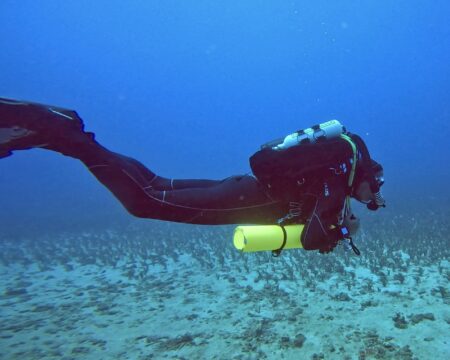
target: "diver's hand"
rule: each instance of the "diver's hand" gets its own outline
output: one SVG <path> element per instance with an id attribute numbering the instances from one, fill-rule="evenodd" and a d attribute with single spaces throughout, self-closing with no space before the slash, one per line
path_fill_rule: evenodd
<path id="1" fill-rule="evenodd" d="M 360 219 L 357 217 L 352 213 L 351 213 L 344 218 L 343 222 L 343 226 L 346 227 L 350 235 L 353 236 L 357 233 L 360 227 Z"/>
<path id="2" fill-rule="evenodd" d="M 328 243 L 328 244 L 324 246 L 319 249 L 319 253 L 323 254 L 327 254 L 333 251 L 336 246 L 337 246 L 338 242 L 338 240 L 334 240 Z"/>

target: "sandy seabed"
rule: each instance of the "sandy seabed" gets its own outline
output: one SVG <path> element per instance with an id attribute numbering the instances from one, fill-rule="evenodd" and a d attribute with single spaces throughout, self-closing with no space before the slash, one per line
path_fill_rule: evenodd
<path id="1" fill-rule="evenodd" d="M 191 252 L 188 247 L 158 253 L 146 249 L 148 256 L 143 256 L 141 242 L 121 244 L 122 240 L 109 233 L 110 248 L 100 247 L 91 250 L 90 234 L 84 234 L 48 248 L 49 241 L 2 243 L 4 257 L 0 267 L 0 359 L 420 359 L 450 359 L 449 262 L 445 259 L 433 264 L 415 264 L 407 253 L 399 252 L 396 258 L 374 271 L 350 254 L 339 251 L 326 255 L 285 252 L 277 259 L 262 255 L 233 253 L 232 244 L 225 243 L 225 250 L 203 248 Z M 339 269 L 321 267 L 328 257 L 340 265 Z M 315 259 L 321 259 L 318 268 L 311 272 L 311 263 L 317 263 Z M 68 251 L 68 244 L 80 246 Z M 398 267 L 403 260 L 409 264 Z M 338 260 L 350 257 L 350 262 Z"/>

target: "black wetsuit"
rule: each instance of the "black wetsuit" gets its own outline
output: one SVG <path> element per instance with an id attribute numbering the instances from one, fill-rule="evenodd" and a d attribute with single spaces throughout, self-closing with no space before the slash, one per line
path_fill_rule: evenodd
<path id="1" fill-rule="evenodd" d="M 66 143 L 66 155 L 80 159 L 96 177 L 102 183 L 116 196 L 130 213 L 138 217 L 185 223 L 213 225 L 226 224 L 283 224 L 302 223 L 307 225 L 301 239 L 303 247 L 308 250 L 318 249 L 324 252 L 331 251 L 340 239 L 340 234 L 329 229 L 339 224 L 346 196 L 349 194 L 348 179 L 351 167 L 350 159 L 352 155 L 351 147 L 342 139 L 338 139 L 305 149 L 294 148 L 283 153 L 272 152 L 273 159 L 262 151 L 256 153 L 251 160 L 253 167 L 259 158 L 263 158 L 263 171 L 256 176 L 248 175 L 233 176 L 220 180 L 169 179 L 158 176 L 136 160 L 110 151 L 90 139 L 84 144 L 78 144 L 68 148 Z M 303 156 L 310 163 L 308 172 L 303 171 L 297 151 L 303 152 Z M 268 178 L 264 178 L 264 171 L 268 171 Z M 308 155 L 315 157 L 316 164 Z"/>
<path id="2" fill-rule="evenodd" d="M 95 143 L 91 143 L 85 148 L 79 144 L 70 151 L 70 156 L 80 159 L 100 182 L 104 184 L 121 202 L 130 213 L 138 217 L 185 223 L 210 225 L 229 224 L 278 224 L 307 223 L 307 228 L 301 240 L 305 249 L 312 250 L 317 249 L 327 252 L 335 247 L 339 239 L 339 235 L 328 231 L 330 226 L 338 224 L 345 198 L 348 193 L 347 184 L 350 166 L 348 152 L 343 154 L 343 159 L 335 167 L 327 168 L 321 167 L 313 178 L 308 180 L 303 179 L 302 185 L 281 184 L 285 191 L 279 194 L 266 186 L 253 175 L 244 175 L 232 176 L 222 180 L 176 179 L 169 179 L 158 176 L 136 160 L 110 151 Z"/>
<path id="3" fill-rule="evenodd" d="M 0 153 L 8 155 L 13 150 L 39 147 L 57 151 L 82 161 L 96 178 L 112 192 L 130 213 L 138 217 L 185 223 L 210 225 L 229 224 L 276 224 L 305 223 L 326 233 L 329 226 L 338 223 L 345 198 L 350 192 L 347 186 L 352 152 L 348 144 L 341 139 L 325 142 L 323 147 L 312 146 L 297 153 L 299 146 L 283 152 L 274 152 L 264 149 L 253 155 L 251 162 L 255 175 L 232 176 L 222 180 L 169 179 L 158 176 L 136 160 L 110 151 L 94 140 L 93 134 L 84 132 L 84 124 L 74 111 L 44 105 L 0 99 L 0 127 L 16 126 L 32 130 L 34 135 L 16 140 L 10 148 L 0 147 Z M 305 248 L 327 249 L 337 241 L 334 235 L 326 234 L 324 239 L 314 240 L 317 236 L 313 234 L 302 241 Z M 304 157 L 300 162 L 299 153 Z"/>

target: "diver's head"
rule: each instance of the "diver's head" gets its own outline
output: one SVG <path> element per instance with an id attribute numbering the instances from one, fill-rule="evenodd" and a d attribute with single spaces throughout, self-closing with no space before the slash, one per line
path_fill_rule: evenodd
<path id="1" fill-rule="evenodd" d="M 355 185 L 353 189 L 352 197 L 361 202 L 367 204 L 367 207 L 371 210 L 376 210 L 380 207 L 385 207 L 385 202 L 381 194 L 380 188 L 384 185 L 384 172 L 382 166 L 374 160 L 371 160 L 371 169 L 360 169 L 360 173 L 355 182 Z"/>

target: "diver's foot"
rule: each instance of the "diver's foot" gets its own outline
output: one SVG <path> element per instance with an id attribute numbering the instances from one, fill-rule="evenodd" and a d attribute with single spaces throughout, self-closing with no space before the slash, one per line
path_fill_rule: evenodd
<path id="1" fill-rule="evenodd" d="M 28 139 L 23 139 L 31 136 L 35 134 L 33 131 L 25 129 L 20 127 L 15 126 L 10 128 L 4 128 L 0 127 L 0 158 L 3 158 L 12 155 L 12 150 L 16 150 L 21 148 L 24 149 L 28 146 L 19 146 L 19 143 L 28 143 Z"/>
<path id="2" fill-rule="evenodd" d="M 80 143 L 93 140 L 93 135 L 84 133 L 84 124 L 75 111 L 65 109 L 53 106 L 46 105 L 0 98 L 0 158 L 11 155 L 12 151 L 36 148 L 45 148 L 65 153 L 72 143 Z"/>

